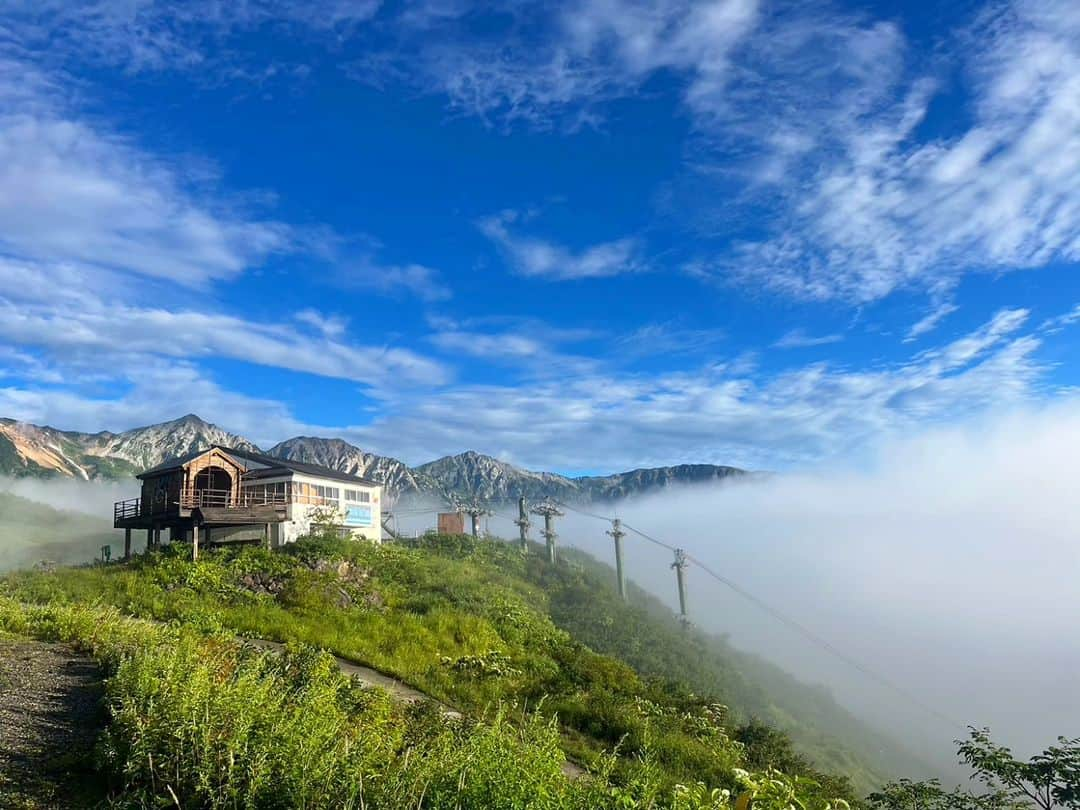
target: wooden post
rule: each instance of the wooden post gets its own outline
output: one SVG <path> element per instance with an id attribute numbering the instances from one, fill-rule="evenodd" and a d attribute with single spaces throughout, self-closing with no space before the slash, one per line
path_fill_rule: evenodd
<path id="1" fill-rule="evenodd" d="M 265 527 L 265 546 L 267 550 L 271 550 L 271 524 L 266 522 Z"/>
<path id="2" fill-rule="evenodd" d="M 125 529 L 124 556 L 125 561 L 130 560 L 131 556 L 131 535 L 132 531 L 130 527 Z"/>
<path id="3" fill-rule="evenodd" d="M 199 525 L 196 521 L 193 526 L 193 536 L 192 557 L 193 561 L 197 561 L 198 556 L 199 538 Z"/>
<path id="4" fill-rule="evenodd" d="M 148 527 L 146 534 L 146 546 L 147 550 L 153 549 L 153 529 Z"/>

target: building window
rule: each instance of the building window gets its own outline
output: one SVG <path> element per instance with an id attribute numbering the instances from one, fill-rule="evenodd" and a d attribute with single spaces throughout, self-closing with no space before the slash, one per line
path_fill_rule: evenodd
<path id="1" fill-rule="evenodd" d="M 314 485 L 315 494 L 318 498 L 329 501 L 338 501 L 340 497 L 340 492 L 339 488 L 320 485 Z"/>
<path id="2" fill-rule="evenodd" d="M 356 503 L 370 503 L 371 499 L 371 495 L 368 491 L 349 489 L 344 489 L 345 501 Z"/>

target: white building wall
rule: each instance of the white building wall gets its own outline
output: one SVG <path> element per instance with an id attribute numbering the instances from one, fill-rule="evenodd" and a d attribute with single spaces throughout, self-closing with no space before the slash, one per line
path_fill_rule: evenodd
<path id="1" fill-rule="evenodd" d="M 366 507 L 370 512 L 369 526 L 345 526 L 355 538 L 381 542 L 382 536 L 381 507 L 381 487 L 368 485 L 361 482 L 350 482 L 297 474 L 289 477 L 258 479 L 251 480 L 250 485 L 288 481 L 335 488 L 339 496 L 335 504 L 325 504 L 291 503 L 288 508 L 288 520 L 279 525 L 275 533 L 276 545 L 294 542 L 310 532 L 312 519 L 328 507 L 337 510 L 339 520 L 343 525 L 349 521 L 349 506 Z M 370 499 L 366 504 L 351 503 L 345 499 L 344 489 L 367 492 Z"/>

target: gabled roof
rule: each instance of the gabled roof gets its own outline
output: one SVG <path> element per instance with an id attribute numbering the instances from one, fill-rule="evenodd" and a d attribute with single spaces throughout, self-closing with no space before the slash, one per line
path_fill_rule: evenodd
<path id="1" fill-rule="evenodd" d="M 323 466 L 265 455 L 226 447 L 218 448 L 235 458 L 249 462 L 249 470 L 254 477 L 265 477 L 283 469 L 305 475 L 374 486 L 380 486 L 378 482 Z"/>
<path id="2" fill-rule="evenodd" d="M 291 472 L 309 476 L 369 486 L 379 486 L 379 482 L 318 465 L 270 456 L 220 445 L 213 446 L 168 460 L 139 474 L 137 478 L 142 479 L 181 468 L 191 461 L 214 449 L 218 449 L 244 465 L 247 469 L 246 474 L 248 478 L 270 477 Z"/>
<path id="3" fill-rule="evenodd" d="M 141 479 L 177 469 L 179 469 L 191 461 L 201 456 L 210 451 L 213 447 L 190 452 L 181 456 L 174 457 L 167 459 L 163 462 L 138 474 L 136 478 Z"/>

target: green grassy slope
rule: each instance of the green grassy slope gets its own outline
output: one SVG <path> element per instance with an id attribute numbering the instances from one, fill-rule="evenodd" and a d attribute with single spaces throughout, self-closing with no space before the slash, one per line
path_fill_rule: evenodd
<path id="1" fill-rule="evenodd" d="M 661 605 L 638 594 L 635 608 L 624 607 L 611 592 L 609 568 L 580 554 L 551 568 L 535 553 L 525 557 L 508 544 L 445 537 L 425 539 L 416 547 L 323 541 L 306 543 L 280 554 L 253 549 L 212 553 L 193 565 L 180 549 L 146 557 L 132 564 L 65 569 L 49 574 L 23 572 L 0 579 L 0 590 L 20 600 L 52 605 L 109 602 L 130 615 L 179 622 L 196 629 L 310 643 L 387 672 L 474 715 L 508 703 L 558 719 L 562 746 L 574 759 L 594 768 L 604 761 L 603 752 L 618 748 L 620 755 L 611 779 L 627 783 L 643 758 L 650 760 L 661 785 L 698 781 L 734 789 L 737 768 L 760 769 L 769 766 L 815 778 L 831 796 L 862 793 L 905 765 L 865 755 L 865 746 L 883 744 L 818 690 L 803 686 L 760 661 L 693 632 L 685 634 Z M 792 731 L 803 754 L 796 753 L 787 734 L 750 721 L 754 717 Z M 757 680 L 758 676 L 786 692 L 775 697 Z M 851 739 L 831 737 L 833 731 L 851 731 Z M 825 732 L 811 726 L 815 719 L 829 723 Z"/>
<path id="2" fill-rule="evenodd" d="M 549 593 L 553 621 L 593 649 L 619 657 L 644 675 L 661 676 L 687 685 L 694 692 L 720 696 L 740 721 L 755 719 L 786 732 L 797 750 L 823 770 L 848 775 L 859 789 L 865 791 L 897 775 L 930 776 L 929 767 L 896 741 L 869 727 L 841 706 L 823 687 L 806 684 L 764 659 L 732 647 L 725 639 L 696 630 L 684 631 L 670 609 L 659 600 L 631 584 L 629 606 L 621 603 L 614 588 L 615 573 L 609 566 L 582 552 L 567 548 L 562 552 L 569 565 L 553 572 L 548 566 L 532 567 L 534 577 Z"/>

